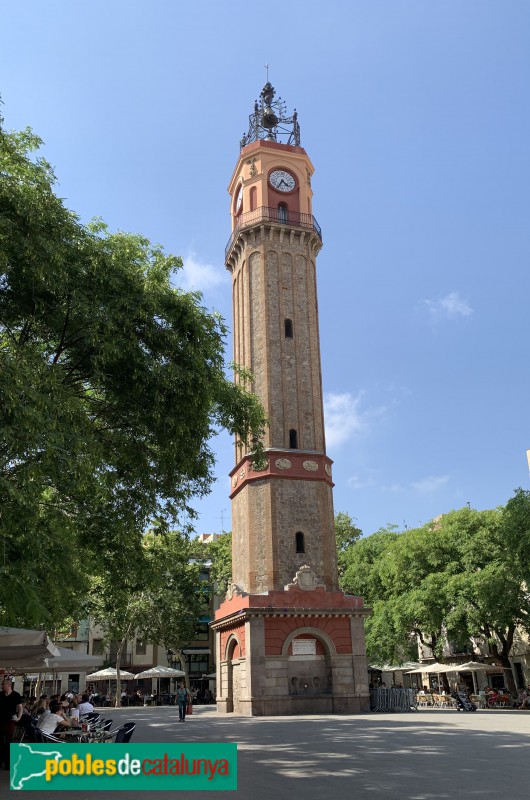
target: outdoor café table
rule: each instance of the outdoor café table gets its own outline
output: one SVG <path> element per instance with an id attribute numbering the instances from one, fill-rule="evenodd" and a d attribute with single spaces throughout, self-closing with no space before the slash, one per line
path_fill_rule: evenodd
<path id="1" fill-rule="evenodd" d="M 87 732 L 80 727 L 69 727 L 71 728 L 66 728 L 54 734 L 54 737 L 65 741 L 65 743 L 76 743 L 82 741 L 82 738 L 87 736 Z"/>

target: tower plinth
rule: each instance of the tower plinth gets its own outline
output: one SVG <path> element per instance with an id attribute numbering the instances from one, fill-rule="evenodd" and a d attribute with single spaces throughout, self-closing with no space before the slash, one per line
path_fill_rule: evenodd
<path id="1" fill-rule="evenodd" d="M 231 474 L 233 580 L 227 599 L 217 612 L 215 622 L 218 674 L 218 710 L 248 714 L 279 714 L 359 711 L 368 708 L 367 668 L 364 641 L 364 610 L 361 598 L 349 597 L 339 591 L 332 491 L 332 462 L 326 455 L 321 372 L 315 259 L 322 245 L 322 232 L 313 214 L 311 179 L 314 168 L 300 141 L 298 115 L 287 116 L 284 102 L 274 100 L 275 91 L 268 82 L 254 108 L 229 187 L 232 233 L 225 251 L 226 265 L 232 276 L 233 304 L 234 360 L 253 374 L 252 391 L 260 397 L 270 422 L 264 439 L 265 461 L 257 470 L 241 442 L 236 442 L 235 466 Z"/>

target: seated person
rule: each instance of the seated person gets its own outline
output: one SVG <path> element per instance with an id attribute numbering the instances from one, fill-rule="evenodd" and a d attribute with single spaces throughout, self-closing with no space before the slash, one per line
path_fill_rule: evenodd
<path id="1" fill-rule="evenodd" d="M 30 710 L 30 714 L 34 717 L 40 716 L 44 711 L 49 711 L 49 703 L 48 698 L 46 694 L 41 694 L 39 698 L 33 705 Z"/>
<path id="2" fill-rule="evenodd" d="M 51 700 L 49 707 L 49 711 L 43 713 L 40 717 L 37 726 L 44 734 L 53 735 L 58 726 L 65 727 L 70 727 L 70 723 L 62 710 L 59 702 L 55 700 Z"/>
<path id="3" fill-rule="evenodd" d="M 90 713 L 94 712 L 94 706 L 90 703 L 89 699 L 89 695 L 85 693 L 82 696 L 82 701 L 78 704 L 77 708 L 80 716 Z"/>
<path id="4" fill-rule="evenodd" d="M 520 689 L 517 702 L 519 703 L 519 708 L 526 708 L 530 707 L 530 687 L 527 689 Z"/>
<path id="5" fill-rule="evenodd" d="M 488 705 L 488 706 L 492 706 L 496 703 L 499 696 L 497 691 L 493 689 L 486 689 L 486 698 Z"/>
<path id="6" fill-rule="evenodd" d="M 70 701 L 67 697 L 66 693 L 65 693 L 61 695 L 60 700 L 61 707 L 65 714 L 69 711 L 70 707 Z"/>

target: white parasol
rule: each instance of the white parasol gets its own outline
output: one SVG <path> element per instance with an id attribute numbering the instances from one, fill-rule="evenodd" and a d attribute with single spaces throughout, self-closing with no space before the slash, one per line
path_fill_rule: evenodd
<path id="1" fill-rule="evenodd" d="M 109 667 L 104 669 L 103 669 L 89 675 L 87 675 L 87 680 L 93 681 L 117 679 L 117 669 Z M 129 672 L 120 669 L 120 679 L 127 680 L 135 679 L 137 676 Z"/>
<path id="2" fill-rule="evenodd" d="M 135 677 L 139 679 L 150 678 L 157 678 L 157 695 L 159 695 L 159 683 L 160 677 L 181 677 L 185 676 L 185 672 L 174 668 L 158 665 L 137 674 Z"/>
<path id="3" fill-rule="evenodd" d="M 475 672 L 479 671 L 494 672 L 498 672 L 503 669 L 509 671 L 509 668 L 505 668 L 499 665 L 494 665 L 471 661 L 462 664 L 449 666 L 447 667 L 446 671 L 451 672 Z"/>
<path id="4" fill-rule="evenodd" d="M 457 665 L 453 665 L 447 668 L 446 672 L 456 672 L 460 673 L 467 672 L 471 672 L 472 674 L 474 693 L 478 694 L 478 688 L 477 679 L 475 673 L 480 671 L 489 672 L 499 672 L 499 670 L 509 670 L 500 666 L 499 666 L 472 661 Z"/>
<path id="5" fill-rule="evenodd" d="M 436 662 L 435 663 L 423 665 L 415 669 L 408 671 L 407 674 L 429 674 L 447 672 L 450 666 Z"/>
<path id="6" fill-rule="evenodd" d="M 86 676 L 86 680 L 91 681 L 108 680 L 108 691 L 110 696 L 110 686 L 111 680 L 117 680 L 117 669 L 109 667 Z M 120 669 L 120 680 L 132 680 L 136 678 L 134 674 Z"/>
<path id="7" fill-rule="evenodd" d="M 440 687 L 440 674 L 445 673 L 450 670 L 449 665 L 444 664 L 436 662 L 434 663 L 425 665 L 409 671 L 406 673 L 407 675 L 420 674 L 437 674 L 438 678 L 438 687 Z"/>

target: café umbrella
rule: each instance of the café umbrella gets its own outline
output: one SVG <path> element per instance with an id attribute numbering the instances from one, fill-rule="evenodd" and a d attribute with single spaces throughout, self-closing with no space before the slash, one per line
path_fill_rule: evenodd
<path id="1" fill-rule="evenodd" d="M 478 694 L 478 688 L 476 674 L 474 674 L 481 671 L 488 672 L 498 672 L 502 670 L 510 670 L 499 665 L 493 665 L 472 661 L 461 664 L 448 666 L 446 672 L 452 672 L 465 673 L 467 672 L 472 673 L 474 692 Z"/>
<path id="2" fill-rule="evenodd" d="M 116 668 L 108 667 L 91 674 L 87 676 L 87 680 L 93 681 L 104 680 L 108 680 L 117 679 L 117 672 Z M 129 672 L 120 669 L 120 679 L 127 680 L 135 679 L 137 676 Z"/>
<path id="3" fill-rule="evenodd" d="M 159 693 L 159 682 L 161 677 L 176 678 L 185 676 L 185 671 L 180 670 L 169 667 L 165 667 L 161 665 L 158 665 L 137 674 L 135 677 L 139 679 L 157 678 L 157 696 Z"/>
<path id="4" fill-rule="evenodd" d="M 90 674 L 92 675 L 87 675 L 86 682 L 93 681 L 108 680 L 108 690 L 110 695 L 110 686 L 111 680 L 117 680 L 117 669 L 109 667 Z M 124 670 L 120 670 L 120 680 L 132 680 L 138 677 L 133 674 Z"/>
<path id="5" fill-rule="evenodd" d="M 435 663 L 427 664 L 423 665 L 416 669 L 411 670 L 407 672 L 407 675 L 422 674 L 437 674 L 438 678 L 438 686 L 440 686 L 440 674 L 448 672 L 449 665 L 444 664 L 436 662 Z"/>
<path id="6" fill-rule="evenodd" d="M 502 670 L 508 670 L 510 669 L 497 665 L 488 664 L 472 661 L 461 664 L 449 666 L 448 665 L 446 671 L 451 672 L 457 671 L 460 672 L 476 672 L 480 671 L 491 672 L 498 672 Z"/>

